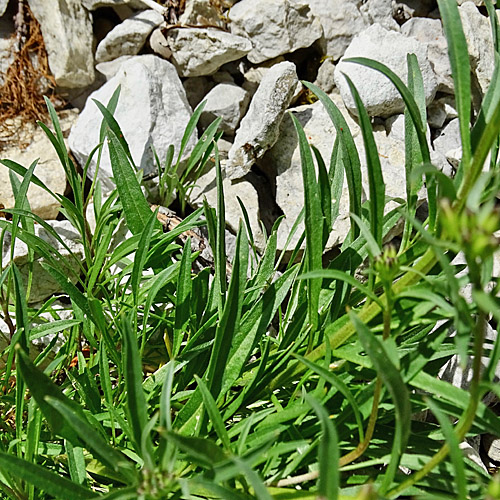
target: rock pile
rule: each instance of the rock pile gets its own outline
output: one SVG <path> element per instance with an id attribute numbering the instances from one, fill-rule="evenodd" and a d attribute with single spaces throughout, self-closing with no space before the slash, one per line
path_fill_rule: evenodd
<path id="1" fill-rule="evenodd" d="M 199 122 L 199 134 L 218 116 L 224 134 L 219 145 L 226 178 L 226 201 L 235 211 L 227 210 L 228 226 L 234 231 L 241 216 L 236 197 L 240 197 L 249 214 L 258 247 L 264 244 L 260 220 L 267 229 L 280 214 L 286 215 L 280 230 L 278 250 L 283 248 L 289 231 L 304 204 L 297 139 L 288 111 L 293 111 L 328 164 L 336 132 L 320 103 L 311 103 L 299 79 L 313 81 L 330 95 L 348 121 L 360 153 L 362 168 L 366 168 L 361 135 L 356 121 L 354 104 L 344 74 L 353 80 L 373 120 L 389 197 L 405 197 L 402 99 L 389 81 L 374 70 L 344 61 L 348 57 L 359 56 L 373 58 L 385 64 L 406 80 L 406 54 L 415 53 L 422 71 L 430 126 L 429 134 L 434 163 L 447 172 L 452 172 L 460 157 L 459 136 L 446 43 L 434 0 L 368 0 L 362 3 L 352 0 L 187 0 L 176 25 L 168 24 L 159 3 L 139 0 L 61 0 L 55 6 L 29 0 L 28 4 L 41 26 L 50 68 L 58 88 L 75 108 L 67 142 L 78 163 L 83 166 L 98 141 L 98 132 L 102 117 L 93 99 L 106 104 L 119 84 L 122 90 L 115 115 L 129 144 L 134 163 L 149 177 L 155 173 L 152 145 L 162 159 L 171 143 L 178 152 L 182 135 L 195 106 L 205 99 L 206 106 Z M 491 79 L 493 67 L 493 40 L 480 2 L 465 1 L 459 7 L 469 47 L 475 92 L 479 101 Z M 25 166 L 38 156 L 43 158 L 35 172 L 58 192 L 64 191 L 59 174 L 54 176 L 54 158 L 35 146 L 41 141 L 35 137 L 31 146 L 21 155 L 14 144 L 3 149 L 1 157 L 19 158 Z M 15 29 L 16 0 L 1 6 L 0 49 L 8 46 Z M 199 206 L 204 196 L 215 201 L 214 170 L 204 173 L 187 201 L 193 207 Z M 340 214 L 329 245 L 341 244 L 349 228 L 347 193 L 345 188 L 340 205 Z M 105 192 L 113 188 L 109 158 L 104 154 L 98 176 Z M 0 203 L 11 204 L 5 168 L 1 167 Z M 51 219 L 57 215 L 57 207 L 46 207 L 34 202 L 38 214 Z M 0 68 L 9 67 L 9 50 L 0 51 Z M 95 173 L 95 159 L 90 160 L 89 176 Z M 195 135 L 186 151 L 194 146 Z"/>

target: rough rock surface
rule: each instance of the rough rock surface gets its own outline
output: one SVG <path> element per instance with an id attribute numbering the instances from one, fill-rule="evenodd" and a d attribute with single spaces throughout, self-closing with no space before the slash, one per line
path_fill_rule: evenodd
<path id="1" fill-rule="evenodd" d="M 223 21 L 220 14 L 214 5 L 208 0 L 187 0 L 184 12 L 179 19 L 181 25 L 195 25 L 205 26 L 210 25 L 223 27 L 224 22 Z"/>
<path id="2" fill-rule="evenodd" d="M 177 152 L 183 134 L 191 114 L 191 109 L 187 101 L 184 89 L 172 64 L 153 55 L 133 56 L 121 65 L 119 72 L 97 91 L 92 94 L 71 133 L 69 139 L 70 147 L 81 164 L 85 164 L 89 154 L 99 141 L 99 124 L 102 120 L 102 116 L 92 99 L 96 99 L 106 105 L 116 88 L 121 84 L 121 93 L 115 116 L 129 145 L 135 164 L 147 174 L 156 171 L 150 146 L 154 146 L 161 159 L 164 155 L 168 146 L 174 144 Z M 113 188 L 111 167 L 106 145 L 99 169 L 99 177 L 105 189 L 109 190 Z M 95 157 L 90 166 L 91 176 L 95 171 Z"/>
<path id="3" fill-rule="evenodd" d="M 310 0 L 308 2 L 312 12 L 321 23 L 323 30 L 323 34 L 319 41 L 323 54 L 338 60 L 344 53 L 352 39 L 356 34 L 368 27 L 368 24 L 358 8 L 355 1 L 347 0 Z"/>
<path id="4" fill-rule="evenodd" d="M 205 97 L 206 103 L 204 110 L 200 118 L 200 124 L 203 129 L 209 126 L 212 121 L 219 117 L 222 117 L 220 128 L 226 135 L 232 136 L 234 133 L 242 117 L 245 113 L 247 109 L 249 101 L 249 95 L 247 91 L 232 83 L 220 83 L 213 88 Z"/>
<path id="5" fill-rule="evenodd" d="M 165 37 L 172 54 L 171 60 L 175 65 L 181 77 L 189 77 L 210 75 L 219 69 L 225 63 L 241 58 L 251 51 L 252 45 L 248 39 L 213 28 L 171 28 L 166 32 Z"/>
<path id="6" fill-rule="evenodd" d="M 1 18 L 0 21 L 0 85 L 3 85 L 4 81 L 3 77 L 7 71 L 13 60 L 12 47 L 13 42 L 12 35 L 14 31 L 14 24 L 12 21 L 5 18 Z"/>
<path id="7" fill-rule="evenodd" d="M 252 99 L 248 112 L 243 119 L 235 137 L 234 143 L 230 151 L 226 168 L 227 176 L 231 179 L 239 178 L 245 175 L 257 159 L 261 158 L 267 149 L 273 146 L 278 138 L 280 123 L 286 110 L 290 103 L 298 82 L 295 65 L 288 62 L 282 62 L 269 69 Z"/>
<path id="8" fill-rule="evenodd" d="M 484 95 L 491 82 L 494 66 L 494 50 L 490 24 L 488 18 L 482 15 L 472 1 L 467 1 L 460 6 L 459 10 L 464 32 L 468 46 L 469 55 L 471 67 L 482 94 Z"/>
<path id="9" fill-rule="evenodd" d="M 369 25 L 371 24 L 377 23 L 389 30 L 399 31 L 399 26 L 393 17 L 393 12 L 394 2 L 391 0 L 367 0 L 361 5 L 360 10 L 364 15 Z"/>
<path id="10" fill-rule="evenodd" d="M 237 35 L 243 35 L 251 39 L 253 48 L 247 57 L 253 63 L 259 63 L 283 54 L 296 51 L 298 49 L 310 46 L 322 36 L 322 28 L 317 18 L 313 16 L 310 8 L 307 3 L 297 0 L 245 0 L 240 0 L 230 11 L 229 15 L 231 32 Z"/>
<path id="11" fill-rule="evenodd" d="M 10 0 L 0 0 L 0 16 L 2 16 L 5 12 L 7 8 L 9 1 Z"/>
<path id="12" fill-rule="evenodd" d="M 356 115 L 356 108 L 348 85 L 342 73 L 347 74 L 356 86 L 369 114 L 373 116 L 387 117 L 404 111 L 404 103 L 400 95 L 389 79 L 373 69 L 344 61 L 347 57 L 364 57 L 374 59 L 386 65 L 406 82 L 407 64 L 406 58 L 408 53 L 416 54 L 423 77 L 427 105 L 431 102 L 437 90 L 437 81 L 433 70 L 427 58 L 427 47 L 413 38 L 408 38 L 399 33 L 387 30 L 378 24 L 374 24 L 354 38 L 335 70 L 335 81 L 348 110 Z"/>
<path id="13" fill-rule="evenodd" d="M 444 33 L 441 20 L 437 19 L 421 18 L 413 18 L 406 22 L 401 28 L 401 33 L 406 36 L 410 36 L 427 45 L 428 51 L 428 58 L 436 75 L 439 92 L 453 93 L 453 83 L 448 55 L 447 42 Z"/>
<path id="14" fill-rule="evenodd" d="M 80 241 L 81 238 L 79 234 L 73 227 L 69 221 L 50 221 L 50 225 L 71 250 L 72 256 L 68 251 L 57 239 L 44 228 L 36 223 L 35 228 L 35 235 L 39 237 L 48 243 L 60 254 L 61 258 L 56 258 L 59 262 L 60 267 L 67 269 L 66 275 L 75 284 L 77 277 L 73 274 L 79 272 L 79 266 L 78 261 L 84 260 L 83 251 L 83 247 Z M 35 256 L 35 261 L 33 265 L 33 278 L 29 303 L 34 303 L 39 302 L 56 293 L 61 293 L 61 288 L 57 283 L 40 265 L 45 259 Z M 14 256 L 13 261 L 18 268 L 26 283 L 28 274 L 28 247 L 20 239 L 16 239 L 14 251 Z M 2 249 L 2 261 L 4 266 L 10 261 L 11 243 L 10 233 L 6 233 Z"/>
<path id="15" fill-rule="evenodd" d="M 28 0 L 29 7 L 40 24 L 48 57 L 49 66 L 58 86 L 70 88 L 78 88 L 90 85 L 94 79 L 94 59 L 92 50 L 93 38 L 91 15 L 81 4 L 80 0 L 60 0 L 47 9 L 47 3 L 34 0 Z"/>
<path id="16" fill-rule="evenodd" d="M 16 144 L 1 150 L 0 157 L 14 161 L 28 168 L 34 160 L 39 160 L 34 173 L 53 193 L 64 194 L 66 187 L 66 179 L 64 170 L 52 144 L 43 130 L 38 127 L 34 131 L 29 145 L 22 151 Z M 60 203 L 43 189 L 31 183 L 28 192 L 28 201 L 33 212 L 44 219 L 55 219 L 59 213 Z M 0 164 L 0 203 L 9 208 L 14 207 L 15 201 L 11 187 L 8 168 Z M 61 128 L 64 134 L 68 133 L 77 116 L 76 110 L 71 110 L 59 116 Z"/>
<path id="17" fill-rule="evenodd" d="M 97 48 L 95 58 L 97 63 L 111 61 L 121 56 L 128 55 L 137 55 L 151 32 L 163 22 L 163 16 L 154 10 L 150 9 L 144 11 L 140 11 L 124 21 L 109 32 L 103 40 L 99 44 Z"/>
<path id="18" fill-rule="evenodd" d="M 145 7 L 144 3 L 140 0 L 81 0 L 82 5 L 88 10 L 92 11 L 102 7 L 116 7 L 126 5 L 132 8 L 137 9 L 144 9 Z"/>

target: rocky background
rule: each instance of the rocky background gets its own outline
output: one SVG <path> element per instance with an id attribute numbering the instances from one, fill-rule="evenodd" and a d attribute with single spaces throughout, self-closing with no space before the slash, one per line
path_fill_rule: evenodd
<path id="1" fill-rule="evenodd" d="M 451 176 L 461 156 L 458 121 L 454 103 L 453 85 L 441 20 L 435 0 L 167 0 L 159 3 L 151 0 L 0 0 L 0 155 L 28 167 L 33 160 L 41 158 L 35 172 L 53 191 L 63 193 L 67 189 L 64 173 L 46 136 L 31 123 L 43 115 L 42 94 L 47 94 L 58 107 L 63 130 L 74 159 L 82 168 L 97 143 L 102 116 L 93 100 L 106 104 L 119 84 L 122 90 L 115 115 L 129 144 L 135 162 L 154 189 L 156 171 L 151 145 L 163 160 L 170 143 L 178 151 L 182 135 L 195 106 L 206 100 L 198 131 L 199 138 L 214 119 L 221 116 L 223 135 L 218 144 L 225 174 L 224 184 L 228 230 L 235 232 L 241 217 L 238 196 L 246 206 L 257 247 L 262 250 L 265 240 L 261 222 L 268 232 L 279 215 L 286 215 L 279 231 L 278 251 L 284 248 L 291 228 L 304 205 L 297 136 L 287 109 L 293 112 L 303 126 L 309 141 L 317 147 L 328 164 L 336 131 L 323 108 L 299 81 L 312 81 L 330 95 L 345 116 L 360 152 L 363 172 L 366 168 L 361 134 L 356 121 L 354 103 L 342 73 L 350 75 L 372 118 L 386 185 L 386 196 L 405 199 L 404 136 L 403 101 L 387 79 L 370 69 L 344 62 L 345 57 L 364 56 L 383 62 L 405 80 L 407 53 L 416 53 L 423 75 L 428 111 L 428 133 L 434 164 Z M 492 78 L 494 54 L 490 25 L 481 1 L 457 1 L 468 43 L 476 110 Z M 33 211 L 53 224 L 78 254 L 77 234 L 59 214 L 59 208 L 43 190 L 33 186 L 28 195 Z M 191 209 L 201 206 L 204 197 L 214 206 L 216 199 L 214 168 L 205 171 L 187 200 Z M 347 187 L 343 190 L 336 227 L 328 243 L 330 249 L 342 243 L 349 229 Z M 0 164 L 0 204 L 9 207 L 14 205 L 7 168 Z M 113 189 L 109 159 L 105 151 L 98 175 L 105 193 Z M 46 280 L 33 287 L 32 301 L 42 300 L 55 291 Z M 451 366 L 450 377 L 459 385 L 466 382 L 467 375 Z M 19 263 L 26 258 L 27 249 L 20 244 L 15 253 Z M 94 175 L 96 161 L 92 159 L 88 175 Z M 299 234 L 289 244 L 293 249 Z M 162 203 L 153 196 L 150 203 Z"/>

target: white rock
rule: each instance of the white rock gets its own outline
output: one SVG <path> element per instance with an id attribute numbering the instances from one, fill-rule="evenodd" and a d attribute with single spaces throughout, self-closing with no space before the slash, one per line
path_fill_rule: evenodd
<path id="1" fill-rule="evenodd" d="M 79 234 L 68 221 L 50 221 L 50 225 L 64 241 L 73 254 L 72 256 L 61 243 L 40 225 L 35 224 L 35 235 L 47 242 L 60 253 L 62 259 L 57 259 L 64 273 L 74 284 L 77 279 L 73 272 L 79 273 L 79 266 L 78 261 L 84 260 L 83 249 Z M 46 260 L 35 256 L 35 261 L 33 265 L 33 278 L 29 303 L 39 302 L 54 294 L 62 291 L 57 282 L 39 265 Z M 16 239 L 13 260 L 23 277 L 26 285 L 28 273 L 28 246 L 19 239 Z M 4 267 L 10 262 L 11 242 L 11 236 L 7 231 L 2 249 L 2 262 Z"/>
<path id="2" fill-rule="evenodd" d="M 189 26 L 198 25 L 205 26 L 210 25 L 223 27 L 224 23 L 219 12 L 210 0 L 187 0 L 183 14 L 180 16 L 179 21 L 181 25 L 191 25 Z"/>
<path id="3" fill-rule="evenodd" d="M 151 35 L 149 40 L 149 44 L 151 48 L 155 53 L 159 55 L 165 59 L 170 59 L 172 52 L 168 45 L 168 43 L 163 33 L 161 27 L 154 30 Z"/>
<path id="4" fill-rule="evenodd" d="M 249 109 L 236 133 L 234 144 L 230 151 L 226 171 L 229 178 L 234 179 L 245 176 L 257 159 L 261 158 L 267 150 L 273 146 L 278 138 L 280 123 L 286 110 L 290 103 L 298 81 L 295 65 L 289 62 L 282 62 L 269 69 L 252 99 Z"/>
<path id="5" fill-rule="evenodd" d="M 2 150 L 1 157 L 14 161 L 27 168 L 37 159 L 39 160 L 34 173 L 45 185 L 55 193 L 64 194 L 66 187 L 65 171 L 52 144 L 41 128 L 37 127 L 32 132 L 32 137 L 29 145 L 23 149 L 18 146 L 11 145 Z M 32 183 L 28 190 L 28 201 L 33 212 L 44 219 L 55 219 L 59 213 L 60 203 L 44 190 Z M 0 164 L 0 203 L 9 208 L 15 207 L 15 200 L 12 191 L 9 176 L 9 169 L 5 166 Z M 78 114 L 75 109 L 61 113 L 59 117 L 62 131 L 66 134 L 76 120 Z"/>
<path id="6" fill-rule="evenodd" d="M 401 27 L 401 33 L 407 36 L 411 36 L 415 38 L 419 41 L 426 44 L 428 49 L 428 58 L 435 72 L 438 84 L 438 91 L 448 93 L 453 93 L 453 80 L 448 55 L 447 42 L 444 33 L 441 21 L 440 19 L 434 19 L 418 17 L 411 19 Z"/>
<path id="7" fill-rule="evenodd" d="M 28 0 L 29 7 L 40 24 L 45 46 L 47 51 L 49 67 L 58 85 L 62 87 L 73 88 L 78 88 L 90 85 L 94 80 L 93 36 L 91 15 L 81 4 L 80 0 L 61 0 L 52 4 L 38 0 Z"/>
<path id="8" fill-rule="evenodd" d="M 123 55 L 111 61 L 103 62 L 96 65 L 96 70 L 100 73 L 105 76 L 106 80 L 108 80 L 115 76 L 118 71 L 123 63 L 133 57 L 128 55 Z"/>
<path id="9" fill-rule="evenodd" d="M 316 79 L 314 83 L 326 93 L 330 93 L 334 90 L 335 86 L 334 76 L 335 66 L 331 58 L 326 58 L 319 68 Z"/>
<path id="10" fill-rule="evenodd" d="M 373 69 L 344 61 L 347 57 L 365 57 L 376 60 L 386 65 L 404 81 L 406 81 L 407 73 L 407 53 L 415 53 L 422 72 L 427 105 L 431 102 L 437 90 L 437 83 L 435 75 L 427 58 L 427 47 L 413 38 L 408 38 L 399 33 L 387 30 L 378 24 L 374 24 L 354 38 L 335 70 L 335 81 L 348 110 L 356 115 L 356 107 L 348 85 L 342 73 L 347 74 L 351 79 L 358 90 L 368 112 L 372 116 L 387 117 L 404 110 L 404 103 L 402 98 L 388 78 Z"/>
<path id="11" fill-rule="evenodd" d="M 487 17 L 482 15 L 472 1 L 467 1 L 460 6 L 459 10 L 464 32 L 468 47 L 471 69 L 476 77 L 480 90 L 484 96 L 491 82 L 494 66 L 494 50 L 490 23 Z"/>
<path id="12" fill-rule="evenodd" d="M 241 0 L 230 10 L 229 15 L 231 32 L 237 35 L 249 36 L 254 49 L 247 56 L 251 63 L 259 63 L 277 56 L 310 46 L 321 37 L 322 33 L 321 25 L 311 11 L 307 4 L 299 0 Z"/>
<path id="13" fill-rule="evenodd" d="M 159 156 L 163 158 L 169 145 L 173 144 L 178 152 L 181 139 L 191 114 L 191 109 L 187 101 L 185 93 L 174 66 L 170 63 L 154 55 L 142 55 L 133 57 L 123 63 L 117 74 L 98 90 L 91 95 L 69 137 L 69 144 L 75 156 L 81 164 L 85 164 L 91 151 L 99 143 L 99 131 L 102 116 L 92 99 L 96 99 L 106 106 L 117 86 L 121 84 L 121 92 L 115 116 L 121 127 L 135 163 L 147 175 L 156 171 L 151 149 L 153 144 Z M 105 190 L 110 190 L 115 186 L 111 180 L 112 172 L 106 145 L 105 145 L 98 174 Z M 96 157 L 91 162 L 89 175 L 94 175 Z M 196 139 L 195 135 L 188 146 L 188 150 L 193 146 Z"/>
<path id="14" fill-rule="evenodd" d="M 365 29 L 369 25 L 361 13 L 354 1 L 348 0 L 309 0 L 309 5 L 313 14 L 314 14 L 321 24 L 323 29 L 323 34 L 319 41 L 323 54 L 331 57 L 337 61 L 344 53 L 352 39 L 356 34 Z"/>
<path id="15" fill-rule="evenodd" d="M 13 21 L 9 19 L 3 18 L 0 21 L 0 87 L 4 82 L 4 77 L 14 58 L 14 55 L 12 49 L 14 39 L 12 38 L 15 28 Z"/>
<path id="16" fill-rule="evenodd" d="M 237 197 L 241 199 L 247 211 L 255 242 L 258 249 L 262 251 L 265 245 L 265 239 L 260 224 L 261 217 L 259 213 L 259 199 L 257 191 L 251 183 L 245 180 L 240 180 L 233 183 L 228 179 L 224 179 L 223 184 L 226 220 L 228 226 L 233 232 L 237 232 L 240 221 L 243 221 L 243 217 Z M 210 206 L 217 207 L 217 201 L 216 176 L 215 168 L 212 168 L 202 175 L 198 180 L 194 189 L 189 195 L 189 204 L 195 208 L 201 207 L 205 198 Z"/>
<path id="17" fill-rule="evenodd" d="M 113 60 L 121 56 L 128 55 L 137 55 L 143 46 L 147 38 L 152 31 L 163 22 L 163 16 L 154 10 L 150 9 L 149 10 L 141 11 L 128 18 L 111 30 L 99 44 L 97 48 L 95 58 L 98 63 Z"/>
<path id="18" fill-rule="evenodd" d="M 368 0 L 360 7 L 360 11 L 363 13 L 367 20 L 368 24 L 372 24 L 377 23 L 389 30 L 399 31 L 399 26 L 393 17 L 393 0 Z"/>
<path id="19" fill-rule="evenodd" d="M 171 28 L 164 34 L 172 54 L 171 60 L 176 66 L 180 76 L 189 77 L 209 75 L 215 72 L 225 63 L 241 58 L 250 52 L 252 45 L 248 39 L 213 28 Z"/>
<path id="20" fill-rule="evenodd" d="M 219 129 L 231 137 L 234 133 L 242 117 L 247 109 L 249 101 L 249 95 L 247 91 L 236 85 L 231 83 L 220 83 L 213 88 L 205 97 L 206 103 L 204 110 L 200 118 L 200 124 L 203 129 L 209 126 L 212 121 L 219 117 L 223 118 Z"/>
<path id="21" fill-rule="evenodd" d="M 458 118 L 457 118 L 450 121 L 442 130 L 439 136 L 434 139 L 433 144 L 435 150 L 441 153 L 447 157 L 454 157 L 455 155 L 454 151 L 461 147 L 460 131 Z"/>
<path id="22" fill-rule="evenodd" d="M 7 8 L 9 1 L 10 0 L 0 0 L 0 16 L 3 16 Z"/>

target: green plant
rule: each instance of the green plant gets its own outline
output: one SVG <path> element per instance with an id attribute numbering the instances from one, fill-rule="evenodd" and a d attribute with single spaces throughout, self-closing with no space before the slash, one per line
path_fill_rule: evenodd
<path id="1" fill-rule="evenodd" d="M 231 273 L 226 269 L 224 195 L 214 126 L 192 165 L 205 165 L 212 151 L 218 189 L 217 210 L 207 206 L 190 214 L 175 230 L 164 233 L 144 197 L 127 145 L 112 114 L 118 102 L 118 93 L 103 107 L 102 140 L 107 139 L 117 189 L 103 202 L 98 181 L 92 184 L 96 227 L 92 235 L 84 216 L 89 198 L 64 146 L 55 114 L 49 106 L 56 134 L 46 129 L 65 166 L 75 202 L 57 194 L 66 216 L 80 232 L 86 259 L 69 281 L 53 250 L 34 234 L 33 221 L 43 224 L 22 200 L 12 209 L 13 221 L 0 220 L 0 228 L 31 246 L 30 262 L 39 257 L 70 299 L 71 319 L 60 319 L 51 299 L 36 311 L 28 306 L 30 277 L 24 282 L 15 264 L 8 262 L 0 276 L 3 318 L 12 324 L 0 397 L 3 417 L 0 444 L 0 486 L 6 499 L 82 498 L 375 499 L 405 497 L 426 498 L 498 498 L 498 482 L 462 454 L 459 446 L 465 437 L 487 432 L 500 436 L 499 418 L 480 400 L 487 390 L 500 395 L 494 376 L 500 356 L 500 343 L 484 340 L 488 321 L 499 321 L 498 279 L 491 275 L 500 221 L 496 207 L 499 171 L 500 94 L 497 89 L 498 57 L 493 83 L 471 128 L 468 54 L 455 0 L 438 0 L 451 55 L 464 156 L 454 180 L 446 178 L 432 166 L 425 134 L 425 108 L 420 74 L 415 56 L 408 56 L 408 86 L 379 62 L 352 59 L 383 73 L 397 86 L 406 103 L 407 201 L 386 214 L 383 177 L 369 119 L 353 84 L 349 82 L 357 104 L 369 171 L 369 201 L 362 204 L 360 160 L 347 124 L 328 96 L 312 84 L 305 84 L 323 103 L 337 129 L 329 170 L 317 150 L 310 147 L 296 119 L 304 177 L 305 256 L 284 266 L 276 257 L 278 220 L 273 227 L 262 255 L 250 258 L 253 237 L 248 223 L 240 224 Z M 350 192 L 352 231 L 335 258 L 324 267 L 321 256 L 338 213 L 339 181 L 345 172 Z M 188 240 L 181 247 L 176 236 L 203 224 L 215 256 L 214 270 L 191 271 L 197 257 Z M 459 389 L 435 377 L 441 367 L 453 356 L 474 357 L 470 390 Z M 167 155 L 163 193 L 168 201 L 188 178 L 177 174 L 183 147 L 173 168 L 173 149 Z M 50 346 L 33 360 L 29 355 L 31 339 L 55 332 L 64 343 L 53 359 Z M 3 164 L 24 177 L 22 182 L 11 179 L 20 201 L 30 181 L 43 186 L 33 170 L 4 159 Z M 399 248 L 384 246 L 386 234 L 402 216 L 406 223 Z M 429 218 L 423 222 L 416 219 L 416 195 L 425 180 Z M 133 236 L 113 247 L 111 243 L 122 217 Z M 487 0 L 494 33 L 499 32 L 492 3 Z M 460 291 L 470 283 L 473 301 L 466 301 Z M 416 420 L 414 414 L 431 412 L 436 419 Z M 468 266 L 454 264 L 454 256 L 462 252 Z M 185 145 L 195 124 L 197 109 L 185 135 Z M 43 311 L 49 311 L 56 320 L 43 322 Z M 358 278 L 361 269 L 368 276 L 365 282 Z M 489 153 L 489 171 L 482 172 Z"/>

